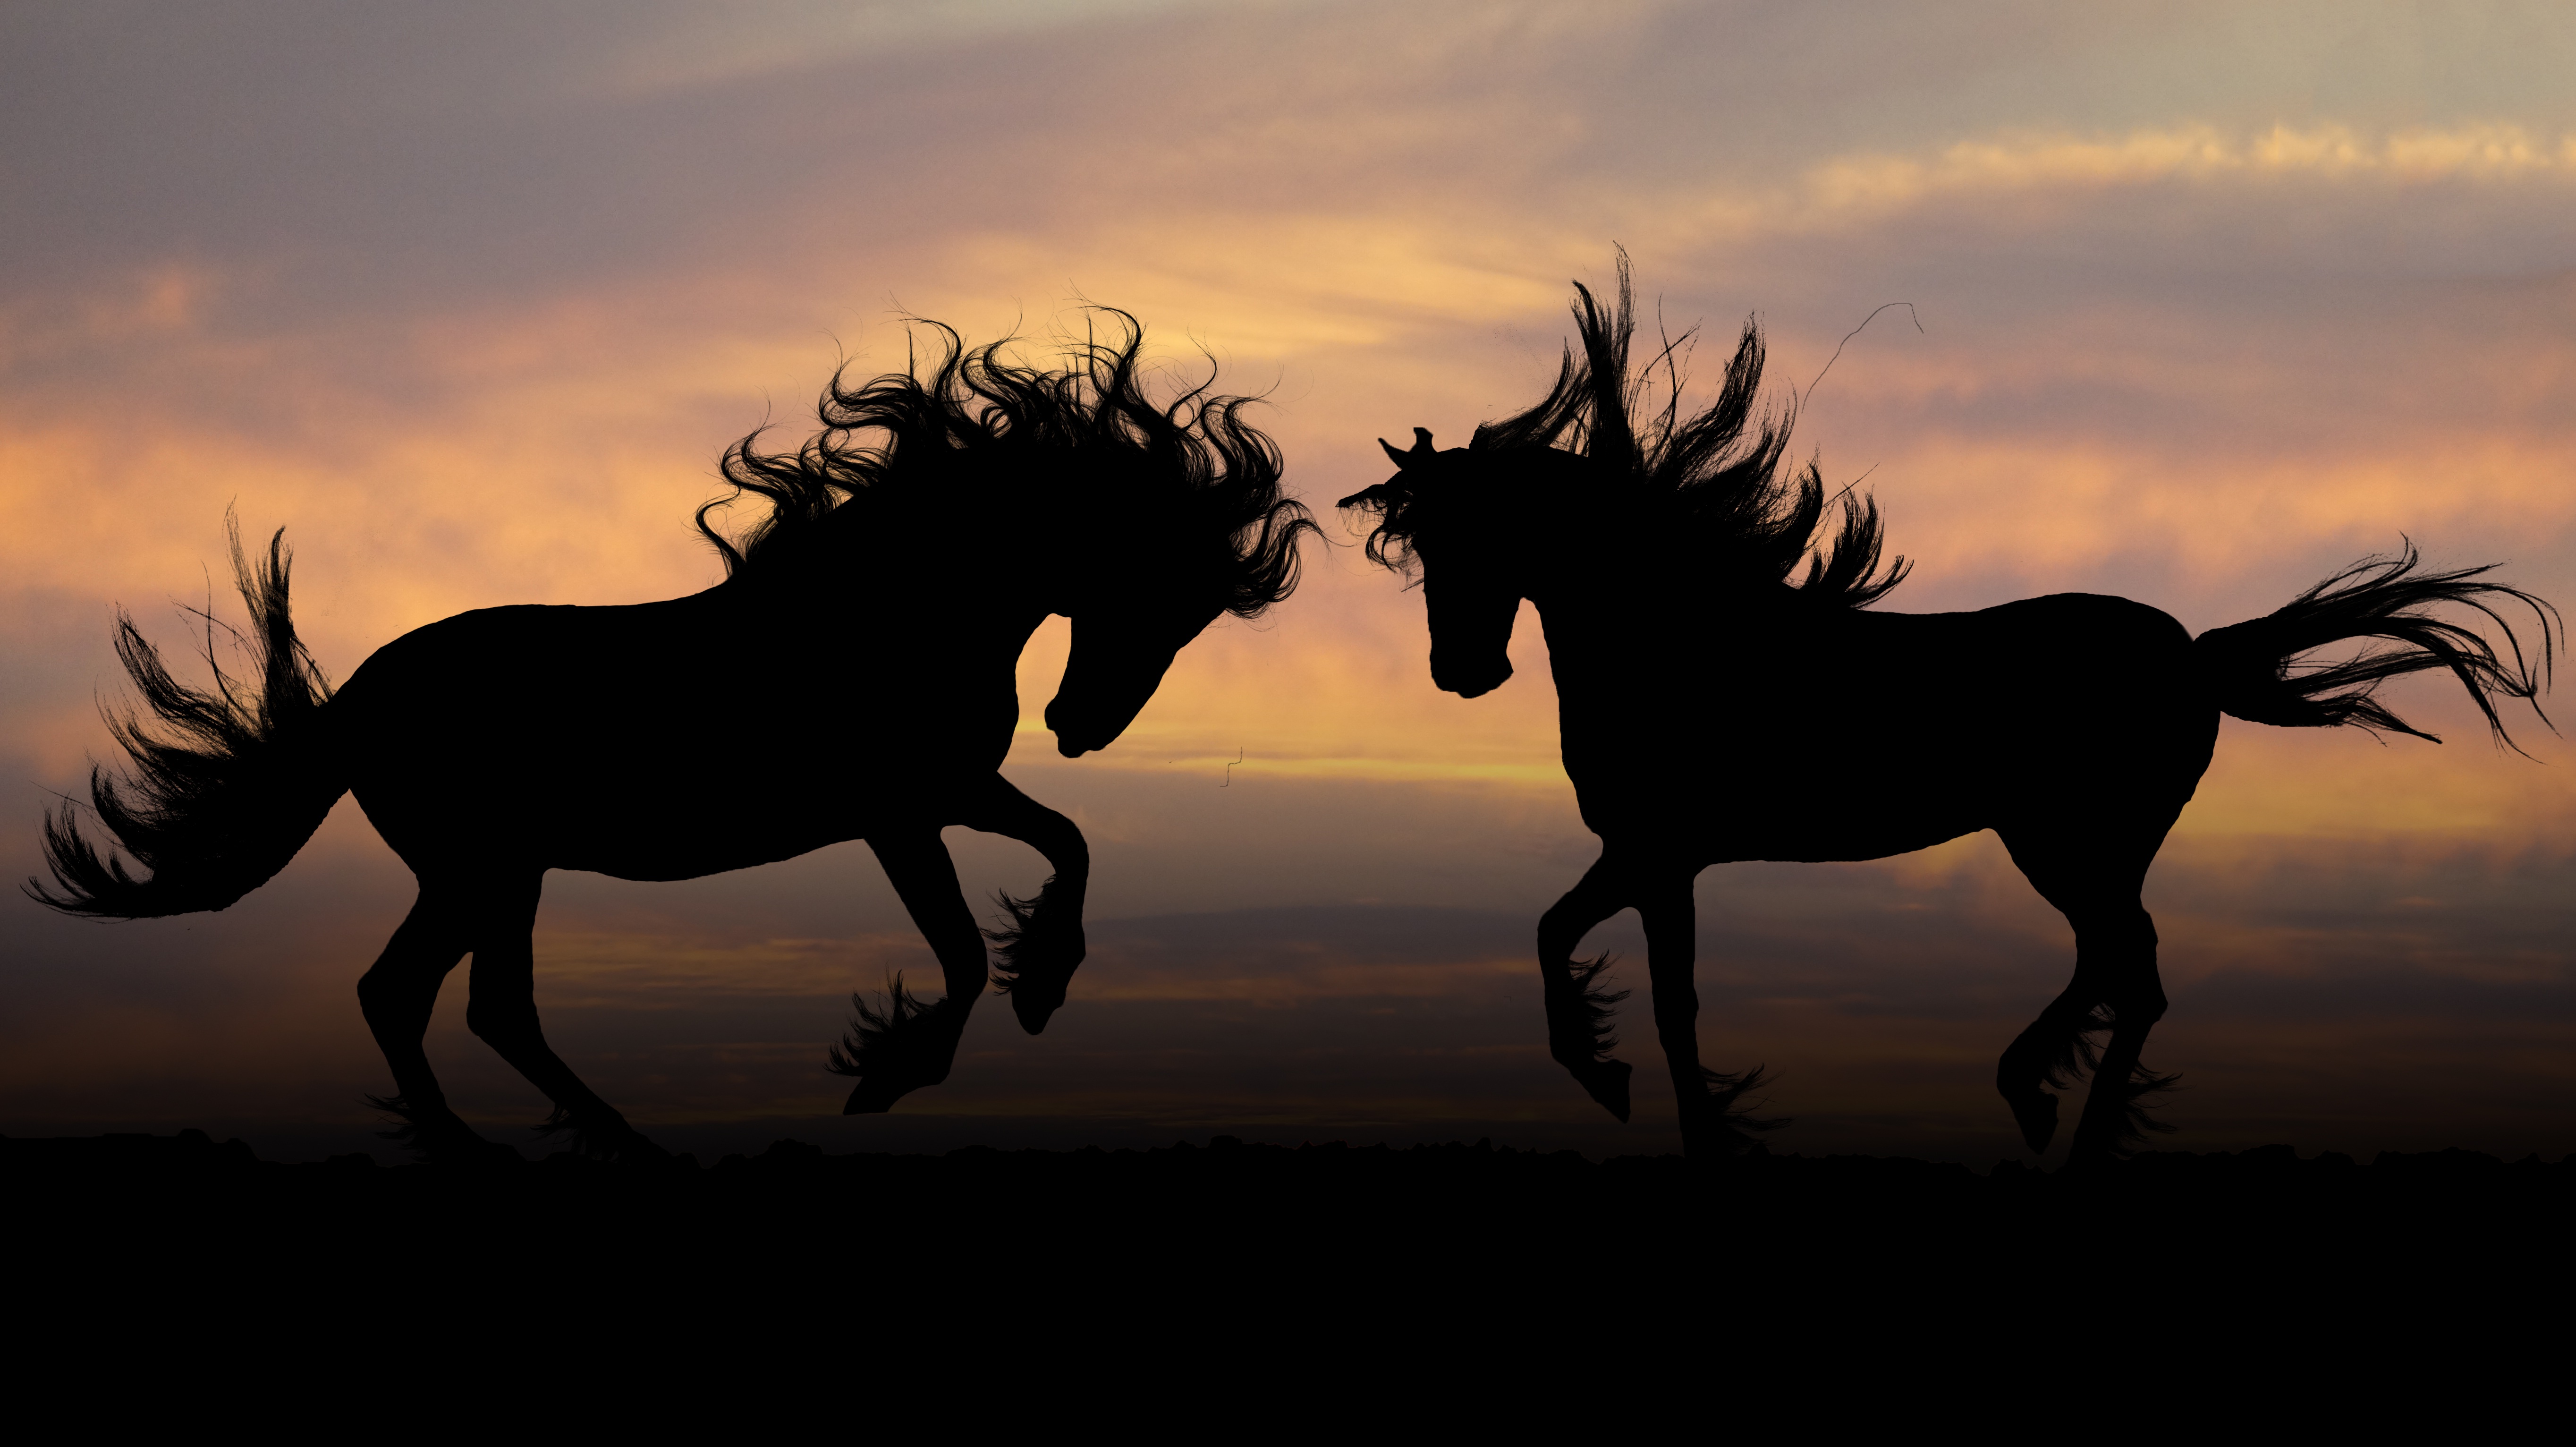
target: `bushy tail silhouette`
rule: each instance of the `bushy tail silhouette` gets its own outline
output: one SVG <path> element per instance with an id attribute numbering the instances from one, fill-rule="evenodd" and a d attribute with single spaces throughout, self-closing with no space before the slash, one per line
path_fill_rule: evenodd
<path id="1" fill-rule="evenodd" d="M 2193 644 L 2218 708 L 2239 718 L 2268 725 L 2318 727 L 2350 724 L 2438 741 L 2438 737 L 2409 725 L 2372 695 L 2389 678 L 2440 667 L 2451 671 L 2483 713 L 2497 742 L 2516 749 L 2497 710 L 2498 698 L 2523 700 L 2548 724 L 2536 700 L 2546 687 L 2564 627 L 2553 605 L 2531 594 L 2502 584 L 2475 582 L 2495 565 L 2438 572 L 2418 572 L 2420 558 L 2410 541 L 2396 557 L 2369 557 L 2322 581 L 2270 615 L 2202 633 Z M 2340 641 L 2384 639 L 2394 647 L 2369 648 L 2342 662 L 2293 672 L 2296 656 Z M 2456 604 L 2485 615 L 2501 632 L 2510 661 L 2479 633 L 2423 611 L 2438 604 Z M 2540 625 L 2537 647 L 2530 653 L 2494 605 L 2509 601 L 2530 609 Z"/>
<path id="2" fill-rule="evenodd" d="M 244 553 L 237 520 L 227 517 L 235 579 L 249 613 L 249 632 L 235 632 L 203 612 L 212 688 L 194 689 L 174 679 L 157 649 L 120 609 L 115 647 L 150 716 L 134 711 L 109 714 L 109 725 L 130 759 L 130 773 L 91 769 L 90 803 L 113 840 L 149 873 L 137 879 L 111 849 L 103 855 L 79 829 L 75 802 L 47 812 L 43 847 L 55 889 L 31 877 L 25 892 L 54 909 L 82 916 L 140 918 L 223 909 L 276 875 L 310 837 L 345 787 L 317 735 L 331 687 L 295 634 L 289 612 L 289 555 L 280 529 L 256 566 Z M 218 662 L 214 634 L 229 631 L 249 656 L 256 678 L 235 679 Z"/>

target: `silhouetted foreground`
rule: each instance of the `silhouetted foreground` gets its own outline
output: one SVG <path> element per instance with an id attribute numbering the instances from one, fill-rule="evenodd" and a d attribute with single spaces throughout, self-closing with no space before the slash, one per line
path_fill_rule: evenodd
<path id="1" fill-rule="evenodd" d="M 746 1422 L 831 1411 L 882 1360 L 918 1367 L 892 1411 L 952 1401 L 926 1386 L 961 1355 L 977 1375 L 970 1406 L 1117 1412 L 1128 1424 L 1175 1420 L 1188 1393 L 1215 1393 L 1229 1422 L 1370 1395 L 1421 1413 L 1564 1411 L 1569 1378 L 1629 1400 L 1660 1392 L 1703 1405 L 1819 1372 L 1848 1381 L 1844 1396 L 1802 1409 L 1838 1416 L 1874 1402 L 1995 1414 L 2082 1374 L 2099 1345 L 2085 1318 L 2107 1308 L 2179 1388 L 2387 1403 L 2389 1392 L 2481 1382 L 2520 1394 L 2555 1371 L 2553 1337 L 2522 1324 L 2563 1290 L 2576 1160 L 2513 1162 L 2457 1151 L 2354 1162 L 2275 1147 L 2229 1155 L 2151 1153 L 2076 1177 L 1874 1158 L 1751 1154 L 1720 1166 L 1467 1146 L 1183 1144 L 1161 1149 L 832 1155 L 788 1140 L 707 1166 L 603 1164 L 566 1155 L 515 1167 L 262 1163 L 248 1146 L 191 1134 L 0 1142 L 0 1180 L 11 1206 L 13 1316 L 74 1365 L 138 1334 L 183 1346 L 174 1364 L 229 1393 L 298 1395 L 334 1380 L 381 1391 L 387 1362 L 424 1350 L 441 1394 L 572 1379 L 579 1410 L 719 1411 Z"/>
<path id="2" fill-rule="evenodd" d="M 261 1161 L 247 1142 L 182 1134 L 0 1140 L 0 1172 L 19 1205 L 100 1195 L 184 1202 L 202 1220 L 230 1205 L 262 1210 L 291 1203 L 447 1206 L 463 1200 L 543 1211 L 570 1200 L 770 1210 L 805 1196 L 826 1204 L 845 1230 L 852 1216 L 895 1220 L 975 1202 L 1000 1215 L 1021 1215 L 1037 1202 L 1058 1222 L 1088 1216 L 1167 1234 L 1186 1201 L 1231 1198 L 1219 1221 L 1231 1233 L 1258 1219 L 1305 1218 L 1314 1228 L 1404 1231 L 1407 1222 L 1439 1218 L 1444 1234 L 1473 1233 L 1479 1221 L 1517 1227 L 1535 1210 L 1673 1205 L 1726 1210 L 1799 1201 L 1814 1219 L 1878 1219 L 1891 1230 L 1938 1215 L 1950 1227 L 1977 1215 L 2020 1227 L 2029 1211 L 2125 1202 L 2168 1208 L 2189 1197 L 2246 1211 L 2273 1205 L 2459 1211 L 2501 1225 L 2500 1208 L 2576 1205 L 2576 1156 L 2511 1162 L 2470 1150 L 2381 1154 L 2367 1165 L 2333 1152 L 2304 1158 L 2284 1144 L 2231 1153 L 2146 1152 L 2080 1173 L 2053 1173 L 2006 1161 L 1987 1171 L 1903 1158 L 1752 1153 L 1711 1166 L 1668 1155 L 1588 1160 L 1575 1151 L 1546 1152 L 1453 1142 L 1439 1145 L 1249 1144 L 1230 1136 L 1145 1150 L 1004 1151 L 978 1147 L 937 1154 L 831 1153 L 791 1139 L 705 1165 L 686 1155 L 647 1165 L 603 1163 L 570 1150 L 513 1167 L 381 1166 L 363 1154 L 298 1165 Z M 1440 1214 L 1472 1203 L 1471 1215 Z"/>

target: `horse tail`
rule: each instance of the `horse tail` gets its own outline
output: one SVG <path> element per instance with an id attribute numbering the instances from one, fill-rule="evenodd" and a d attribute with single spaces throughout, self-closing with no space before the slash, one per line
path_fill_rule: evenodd
<path id="1" fill-rule="evenodd" d="M 2368 557 L 2311 587 L 2286 606 L 2266 616 L 2205 632 L 2191 647 L 2218 708 L 2241 719 L 2275 726 L 2324 727 L 2349 724 L 2440 741 L 2436 736 L 2408 724 L 2373 695 L 2387 679 L 2430 669 L 2446 669 L 2462 684 L 2501 745 L 2516 748 L 2498 712 L 2499 699 L 2524 700 L 2548 727 L 2536 699 L 2548 685 L 2554 654 L 2563 646 L 2563 622 L 2554 606 L 2534 595 L 2502 584 L 2475 581 L 2496 565 L 2432 572 L 2419 571 L 2420 558 L 2410 540 L 2396 557 Z M 2344 662 L 2292 669 L 2300 654 L 2348 640 L 2377 640 L 2393 646 L 2366 647 Z M 2455 604 L 2485 616 L 2502 636 L 2504 652 L 2475 630 L 2424 611 L 2440 604 Z M 2505 603 L 2530 609 L 2540 634 L 2531 651 L 2497 607 Z"/>
<path id="2" fill-rule="evenodd" d="M 250 629 L 244 634 L 195 609 L 208 630 L 203 655 L 215 674 L 211 689 L 194 689 L 174 679 L 158 651 L 120 608 L 115 649 L 151 717 L 134 710 L 109 713 L 108 724 L 128 756 L 131 770 L 120 774 L 92 766 L 89 803 L 109 835 L 148 872 L 136 878 L 111 848 L 103 854 L 79 829 L 73 800 L 46 814 L 42 844 L 54 887 L 31 877 L 23 888 L 31 897 L 63 913 L 100 918 L 144 918 L 224 909 L 274 876 L 308 840 L 347 785 L 320 734 L 330 686 L 296 635 L 289 615 L 289 555 L 280 529 L 256 566 L 244 554 L 237 520 L 227 516 L 236 582 L 249 611 Z M 235 679 L 217 661 L 213 635 L 221 626 L 252 662 L 256 678 Z"/>

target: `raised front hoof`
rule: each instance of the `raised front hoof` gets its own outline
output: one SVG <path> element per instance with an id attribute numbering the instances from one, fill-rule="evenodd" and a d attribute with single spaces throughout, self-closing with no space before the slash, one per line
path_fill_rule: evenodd
<path id="1" fill-rule="evenodd" d="M 1069 892 L 1052 878 L 1036 897 L 1018 898 L 1005 893 L 995 896 L 1005 913 L 1004 925 L 985 934 L 999 950 L 993 979 L 996 990 L 1010 996 L 1015 1016 L 1027 1035 L 1041 1034 L 1055 1012 L 1065 1003 L 1069 982 L 1087 954 L 1079 890 Z"/>
<path id="2" fill-rule="evenodd" d="M 1569 1068 L 1590 1097 L 1622 1123 L 1627 1123 L 1631 1116 L 1631 1066 L 1624 1061 L 1606 1060 Z"/>
<path id="3" fill-rule="evenodd" d="M 2045 1153 L 2053 1139 L 2059 1120 L 2059 1096 L 2035 1091 L 2028 1095 L 2007 1098 L 2024 1141 L 2034 1155 Z"/>

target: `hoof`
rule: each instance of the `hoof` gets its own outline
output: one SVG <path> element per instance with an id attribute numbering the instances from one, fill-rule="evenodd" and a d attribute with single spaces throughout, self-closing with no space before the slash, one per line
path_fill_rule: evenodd
<path id="1" fill-rule="evenodd" d="M 2118 1156 L 2106 1149 L 2088 1149 L 2079 1144 L 2071 1149 L 2068 1158 L 2055 1174 L 2059 1178 L 2076 1179 L 2088 1179 L 2102 1176 L 2113 1170 L 2118 1163 Z"/>
<path id="2" fill-rule="evenodd" d="M 838 1073 L 858 1076 L 858 1083 L 847 1098 L 842 1113 L 846 1115 L 884 1113 L 910 1091 L 942 1084 L 948 1075 L 947 1061 L 941 1060 L 935 1070 L 874 1069 L 845 1070 Z"/>
<path id="3" fill-rule="evenodd" d="M 583 1134 L 567 1149 L 549 1157 L 549 1161 L 573 1161 L 620 1168 L 660 1169 L 674 1164 L 679 1158 L 639 1133 L 629 1130 L 622 1135 L 612 1136 L 603 1133 Z"/>
<path id="4" fill-rule="evenodd" d="M 1087 954 L 1079 892 L 1069 893 L 1051 877 L 1036 897 L 1018 899 L 1004 892 L 995 896 L 1004 911 L 1004 923 L 985 935 L 999 950 L 994 976 L 995 989 L 1011 997 L 1016 1018 L 1027 1035 L 1041 1034 L 1054 1012 L 1064 1005 L 1069 981 Z"/>
<path id="5" fill-rule="evenodd" d="M 529 1163 L 516 1149 L 504 1143 L 488 1140 L 460 1124 L 455 1130 L 419 1131 L 406 1142 L 418 1163 L 439 1167 L 474 1170 L 518 1168 Z"/>
<path id="6" fill-rule="evenodd" d="M 2117 1169 L 2125 1154 L 2119 1116 L 2104 1120 L 2104 1112 L 2094 1108 L 2094 1102 L 2088 1102 L 2088 1108 L 2076 1125 L 2065 1162 L 2058 1174 L 2068 1176 L 2094 1176 Z"/>
<path id="7" fill-rule="evenodd" d="M 605 1158 L 619 1169 L 659 1172 L 692 1165 L 693 1161 L 677 1156 L 638 1133 L 632 1133 Z"/>
<path id="8" fill-rule="evenodd" d="M 616 1110 L 594 1100 L 581 1108 L 558 1105 L 548 1118 L 531 1128 L 543 1139 L 569 1134 L 568 1149 L 546 1158 L 550 1161 L 570 1159 L 601 1163 L 640 1164 L 672 1160 L 671 1154 L 641 1135 Z"/>
<path id="9" fill-rule="evenodd" d="M 1611 1060 L 1594 1063 L 1574 1073 L 1589 1096 L 1622 1123 L 1627 1123 L 1631 1116 L 1631 1066 L 1624 1061 Z"/>
<path id="10" fill-rule="evenodd" d="M 897 1101 L 915 1086 L 880 1080 L 864 1080 L 849 1094 L 842 1113 L 847 1115 L 887 1113 Z"/>
<path id="11" fill-rule="evenodd" d="M 1724 1130 L 1705 1130 L 1697 1132 L 1683 1132 L 1682 1158 L 1695 1171 L 1727 1171 L 1747 1163 L 1755 1153 L 1756 1145 L 1735 1132 Z"/>
<path id="12" fill-rule="evenodd" d="M 2035 1154 L 2044 1154 L 2052 1141 L 2059 1119 L 2059 1096 L 2035 1091 L 2028 1096 L 2008 1097 L 2016 1122 L 2029 1149 Z"/>
<path id="13" fill-rule="evenodd" d="M 423 1163 L 472 1169 L 512 1169 L 525 1166 L 528 1162 L 516 1149 L 504 1143 L 491 1141 L 467 1131 L 461 1139 L 419 1144 L 415 1147 Z"/>
<path id="14" fill-rule="evenodd" d="M 391 1117 L 397 1128 L 382 1133 L 384 1138 L 408 1148 L 421 1164 L 474 1169 L 519 1167 L 528 1163 L 513 1147 L 483 1138 L 443 1104 L 424 1107 L 412 1107 L 400 1097 L 369 1097 L 369 1105 Z"/>
<path id="15" fill-rule="evenodd" d="M 884 1009 L 873 1008 L 863 996 L 852 996 L 857 1018 L 841 1045 L 828 1052 L 831 1072 L 859 1080 L 845 1103 L 843 1114 L 883 1113 L 910 1090 L 939 1084 L 947 1078 L 964 1025 L 965 1006 L 952 1007 L 945 1001 L 923 1003 L 903 990 L 900 974 L 890 984 Z"/>

